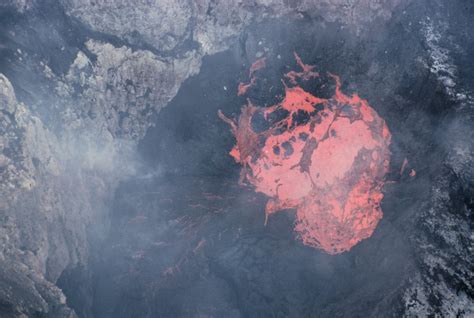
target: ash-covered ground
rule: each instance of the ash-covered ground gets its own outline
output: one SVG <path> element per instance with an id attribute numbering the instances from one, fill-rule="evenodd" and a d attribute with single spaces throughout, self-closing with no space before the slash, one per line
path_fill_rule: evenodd
<path id="1" fill-rule="evenodd" d="M 238 4 L 217 1 L 93 2 L 76 0 L 46 1 L 10 1 L 0 6 L 0 131 L 0 195 L 0 317 L 468 317 L 474 314 L 472 237 L 474 70 L 474 6 L 468 1 L 358 1 L 321 3 L 308 1 L 243 1 Z M 321 98 L 331 98 L 336 86 L 328 73 L 339 75 L 344 94 L 358 93 L 384 119 L 392 136 L 390 165 L 383 184 L 382 217 L 372 235 L 337 256 L 301 243 L 293 229 L 296 219 L 294 208 L 271 215 L 266 222 L 265 207 L 269 197 L 239 184 L 240 167 L 229 154 L 236 141 L 227 124 L 218 117 L 218 110 L 236 119 L 248 99 L 262 108 L 278 103 L 284 94 L 283 75 L 297 68 L 294 52 L 319 73 L 318 85 L 307 84 L 304 89 Z M 264 56 L 267 66 L 258 71 L 258 79 L 245 96 L 237 96 L 239 83 L 248 81 L 251 64 Z"/>

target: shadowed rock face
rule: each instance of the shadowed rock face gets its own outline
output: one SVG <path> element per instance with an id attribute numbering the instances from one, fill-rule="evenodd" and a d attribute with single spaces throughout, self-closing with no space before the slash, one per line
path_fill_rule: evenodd
<path id="1" fill-rule="evenodd" d="M 461 0 L 447 4 L 399 1 L 72 1 L 9 0 L 0 4 L 0 226 L 0 317 L 36 316 L 47 317 L 193 316 L 197 313 L 218 316 L 268 315 L 278 313 L 285 316 L 338 316 L 350 313 L 380 316 L 393 307 L 393 313 L 455 315 L 472 313 L 470 214 L 472 207 L 472 86 L 472 37 L 464 31 L 472 28 L 472 4 Z M 236 95 L 239 81 L 247 80 L 249 63 L 261 57 L 280 62 L 262 69 L 263 89 L 249 92 L 249 98 L 258 106 L 274 105 L 277 85 L 295 51 L 300 52 L 303 60 L 341 76 L 343 92 L 358 92 L 386 122 L 392 134 L 392 162 L 388 178 L 398 183 L 385 185 L 382 206 L 385 215 L 370 240 L 335 258 L 306 249 L 292 237 L 293 215 L 276 213 L 264 228 L 265 199 L 236 186 L 239 170 L 226 153 L 232 148 L 232 136 L 217 116 L 217 110 L 237 114 L 245 101 Z M 330 98 L 331 92 L 312 92 L 315 97 Z M 399 172 L 405 157 L 409 163 L 401 177 Z M 406 175 L 415 168 L 416 178 Z M 206 66 L 200 73 L 203 57 Z"/>

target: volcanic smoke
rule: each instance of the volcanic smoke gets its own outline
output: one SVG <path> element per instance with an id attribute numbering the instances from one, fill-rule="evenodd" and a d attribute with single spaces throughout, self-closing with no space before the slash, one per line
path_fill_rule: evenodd
<path id="1" fill-rule="evenodd" d="M 283 80 L 285 95 L 280 103 L 267 107 L 258 107 L 248 100 L 248 104 L 242 107 L 238 120 L 230 119 L 219 110 L 219 117 L 228 123 L 237 142 L 229 154 L 242 166 L 240 183 L 252 186 L 255 190 L 269 197 L 265 210 L 266 220 L 272 214 L 285 209 L 296 209 L 296 220 L 294 229 L 298 237 L 305 245 L 321 249 L 333 255 L 349 250 L 360 241 L 371 236 L 383 214 L 380 206 L 383 195 L 384 178 L 389 168 L 391 135 L 385 122 L 367 102 L 356 94 L 349 96 L 342 93 L 340 79 L 337 75 L 327 74 L 335 83 L 334 95 L 327 99 L 314 96 L 301 87 L 301 83 L 319 77 L 314 66 L 304 64 L 295 52 L 295 57 L 300 71 L 290 71 Z M 245 94 L 256 81 L 255 73 L 265 66 L 265 60 L 259 60 L 250 68 L 250 83 L 239 85 L 239 95 Z M 255 129 L 253 122 L 256 116 L 262 117 L 269 126 L 265 130 Z"/>

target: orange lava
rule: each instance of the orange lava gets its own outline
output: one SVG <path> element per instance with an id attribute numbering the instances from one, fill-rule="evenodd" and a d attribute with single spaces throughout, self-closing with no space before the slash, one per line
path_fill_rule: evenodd
<path id="1" fill-rule="evenodd" d="M 246 84 L 244 83 L 240 83 L 238 87 L 238 96 L 240 96 L 246 94 L 248 90 L 249 89 L 254 85 L 255 85 L 256 80 L 255 73 L 256 72 L 266 66 L 266 58 L 264 57 L 259 59 L 252 64 L 250 68 L 249 73 L 250 82 Z"/>
<path id="2" fill-rule="evenodd" d="M 304 64 L 299 56 L 295 53 L 294 54 L 294 55 L 298 65 L 302 70 L 301 72 L 292 71 L 288 72 L 285 76 L 289 79 L 292 84 L 297 85 L 297 79 L 310 80 L 310 79 L 318 77 L 319 75 L 318 73 L 313 71 L 315 68 L 315 66 L 311 65 Z"/>
<path id="3" fill-rule="evenodd" d="M 281 210 L 291 208 L 296 209 L 296 221 L 294 229 L 299 239 L 306 245 L 321 249 L 332 255 L 350 250 L 355 244 L 371 236 L 382 216 L 380 205 L 383 195 L 381 191 L 384 184 L 384 177 L 388 170 L 390 155 L 389 147 L 391 135 L 385 122 L 367 102 L 356 94 L 349 96 L 341 92 L 341 84 L 338 76 L 329 74 L 336 86 L 334 95 L 328 99 L 319 98 L 298 87 L 298 81 L 306 81 L 320 76 L 314 70 L 315 66 L 305 65 L 295 53 L 300 72 L 290 71 L 285 76 L 293 86 L 289 87 L 285 83 L 285 96 L 281 102 L 270 107 L 260 108 L 249 102 L 243 107 L 238 120 L 229 119 L 219 110 L 219 117 L 229 124 L 237 142 L 229 154 L 243 166 L 239 183 L 252 185 L 255 190 L 270 197 L 265 210 L 267 217 Z M 257 133 L 252 126 L 252 120 L 257 113 L 272 124 L 268 129 Z M 282 110 L 286 110 L 287 116 L 274 122 L 268 120 Z M 306 121 L 298 120 L 298 114 L 308 116 Z M 255 70 L 251 70 L 249 77 L 253 78 Z"/>

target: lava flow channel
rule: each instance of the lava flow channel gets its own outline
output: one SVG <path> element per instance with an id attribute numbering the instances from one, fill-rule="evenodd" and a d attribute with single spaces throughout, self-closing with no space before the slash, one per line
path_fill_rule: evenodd
<path id="1" fill-rule="evenodd" d="M 390 159 L 389 147 L 391 135 L 385 122 L 367 102 L 356 94 L 349 96 L 342 92 L 339 76 L 328 74 L 335 83 L 335 92 L 331 98 L 325 99 L 314 96 L 299 86 L 298 82 L 307 81 L 320 75 L 314 71 L 314 66 L 304 64 L 295 53 L 301 72 L 291 71 L 284 76 L 292 86 L 285 84 L 285 97 L 278 104 L 268 107 L 257 107 L 249 101 L 242 109 L 238 120 L 230 119 L 219 110 L 219 117 L 229 124 L 237 142 L 229 154 L 242 166 L 240 183 L 252 185 L 255 190 L 270 197 L 265 210 L 267 219 L 272 214 L 284 209 L 295 208 L 296 212 L 295 232 L 304 244 L 334 254 L 350 250 L 355 244 L 371 236 L 382 216 L 380 204 L 383 197 L 382 190 Z M 253 127 L 253 120 L 257 114 L 269 122 L 268 129 L 261 131 Z M 302 117 L 307 120 L 297 120 Z"/>

